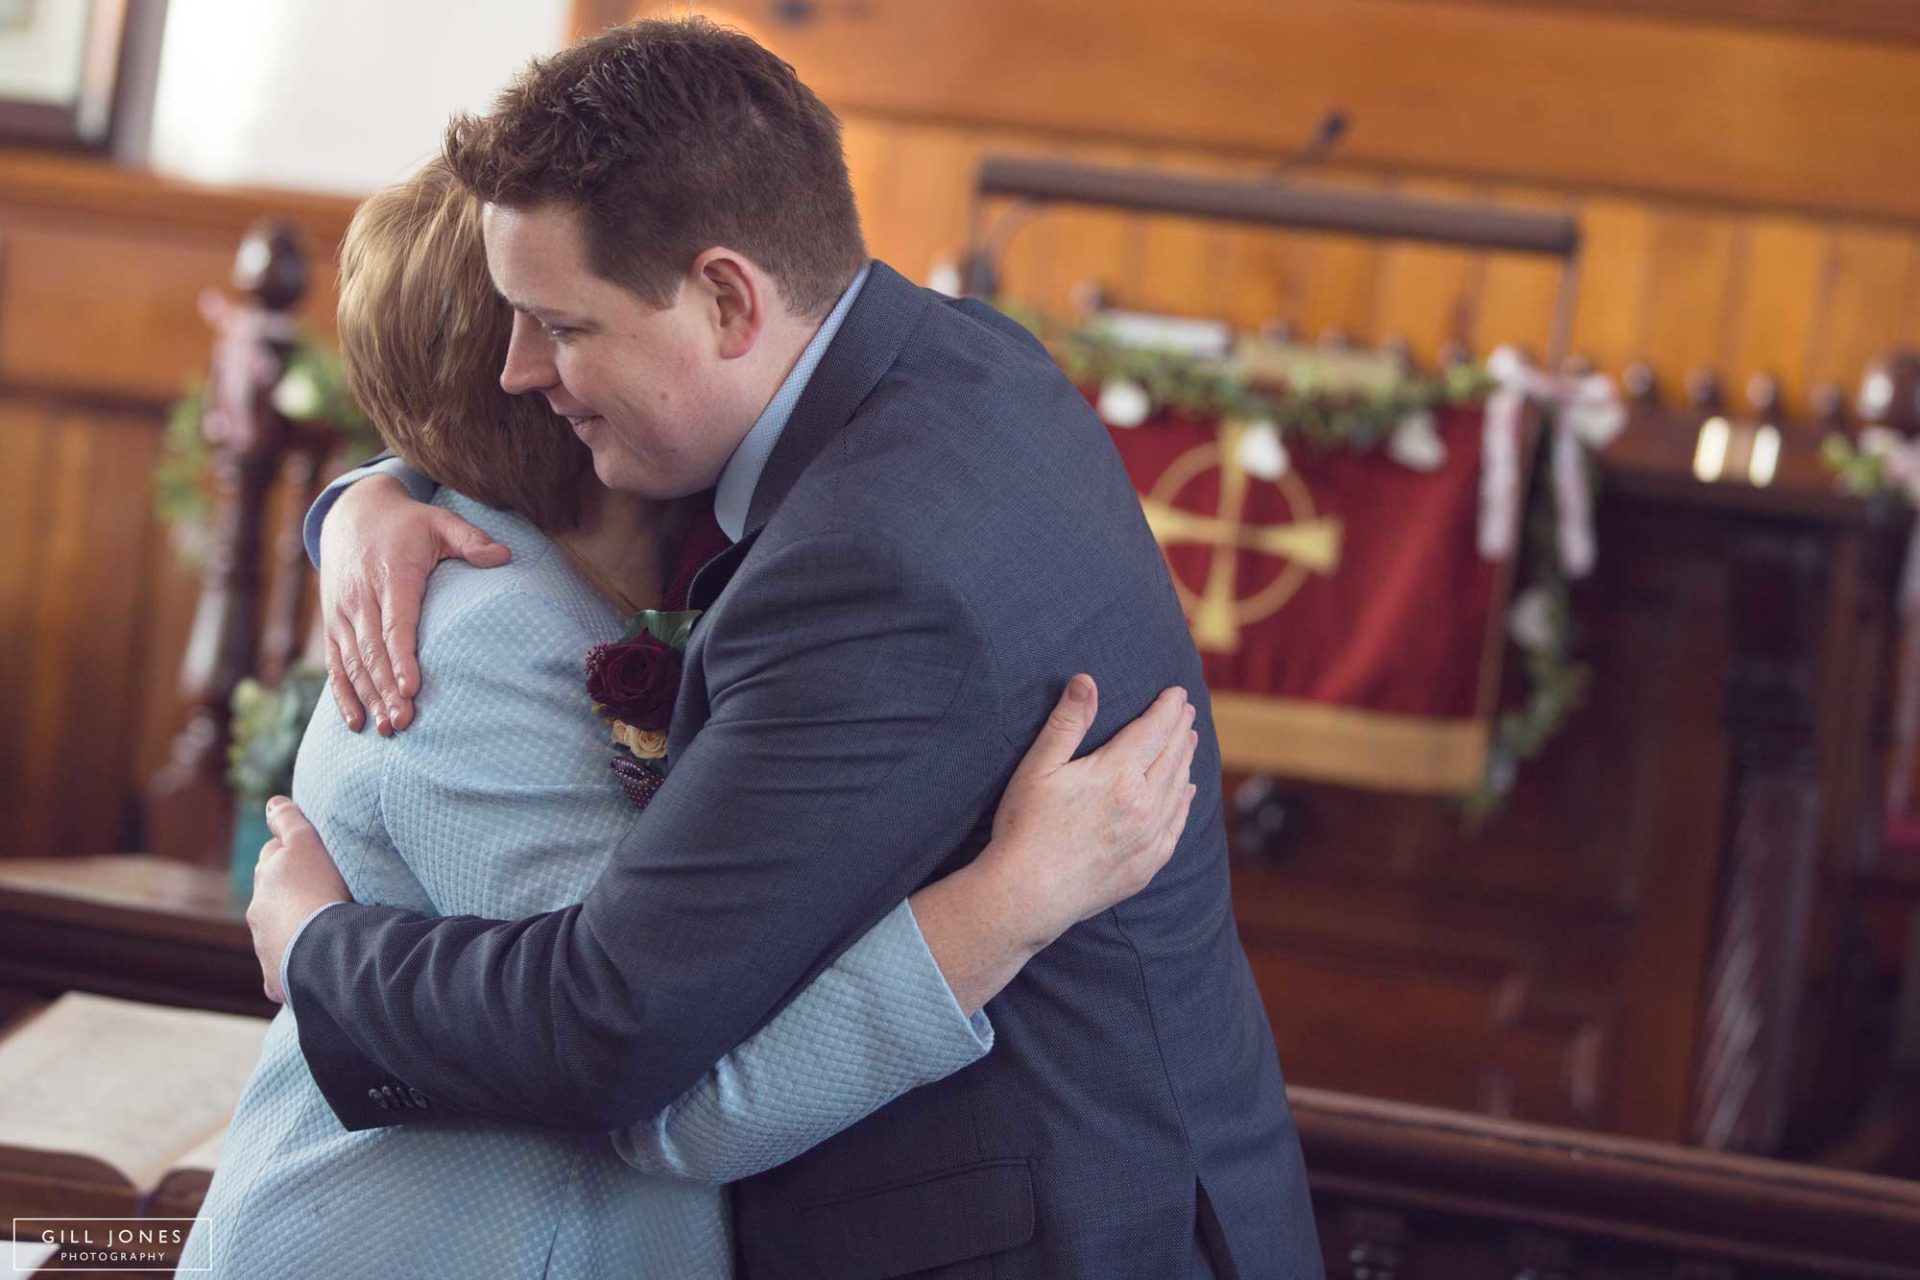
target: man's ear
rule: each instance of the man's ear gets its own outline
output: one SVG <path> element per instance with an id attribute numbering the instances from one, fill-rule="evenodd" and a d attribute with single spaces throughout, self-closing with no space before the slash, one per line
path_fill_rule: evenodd
<path id="1" fill-rule="evenodd" d="M 776 302 L 771 280 L 737 252 L 718 246 L 704 251 L 693 263 L 692 275 L 709 300 L 717 353 L 723 359 L 741 358 L 751 352 L 770 320 L 769 309 Z"/>

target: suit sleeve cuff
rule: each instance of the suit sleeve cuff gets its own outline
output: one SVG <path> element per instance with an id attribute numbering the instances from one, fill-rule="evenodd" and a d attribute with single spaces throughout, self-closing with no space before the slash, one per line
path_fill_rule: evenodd
<path id="1" fill-rule="evenodd" d="M 331 907 L 343 905 L 339 902 L 331 902 L 322 905 L 309 913 L 290 937 L 283 953 L 279 969 L 279 981 L 285 1009 L 292 1010 L 292 988 L 289 981 L 289 968 L 296 944 L 309 925 L 323 912 Z"/>

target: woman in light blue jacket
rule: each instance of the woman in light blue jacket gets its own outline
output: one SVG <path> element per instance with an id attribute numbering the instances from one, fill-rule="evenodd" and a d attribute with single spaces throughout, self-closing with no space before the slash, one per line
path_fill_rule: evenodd
<path id="1" fill-rule="evenodd" d="M 1190 748 L 1184 720 L 1158 749 L 1143 720 L 1085 759 L 1066 765 L 1093 714 L 1064 701 L 1003 798 L 993 841 L 972 866 L 902 902 L 765 1026 L 660 1115 L 612 1135 L 581 1135 L 470 1122 L 344 1131 L 307 1070 L 290 1010 L 274 1019 L 180 1269 L 231 1277 L 643 1277 L 719 1280 L 732 1274 L 724 1184 L 784 1162 L 912 1088 L 963 1068 L 990 1050 L 993 1028 L 980 1010 L 1042 942 L 1141 887 L 1168 855 L 1185 816 Z M 420 622 L 420 665 L 431 672 L 413 726 L 397 736 L 350 733 L 337 715 L 316 714 L 299 753 L 293 797 L 323 837 L 355 899 L 425 914 L 517 918 L 579 902 L 637 812 L 608 767 L 613 754 L 582 677 L 587 651 L 621 636 L 630 613 L 679 594 L 711 521 L 709 496 L 662 504 L 599 489 L 580 443 L 535 399 L 505 397 L 494 380 L 511 320 L 487 280 L 476 207 L 437 163 L 361 207 L 343 247 L 340 329 L 353 385 L 396 453 L 444 483 L 435 500 L 511 549 L 510 564 L 485 571 L 448 561 L 432 576 Z M 1150 814 L 1126 812 L 1108 797 L 1122 768 L 1139 774 L 1143 750 L 1165 783 Z"/>

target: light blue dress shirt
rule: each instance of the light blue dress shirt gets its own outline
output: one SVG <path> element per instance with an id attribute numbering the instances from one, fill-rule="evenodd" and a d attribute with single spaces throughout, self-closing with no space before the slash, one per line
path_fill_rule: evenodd
<path id="1" fill-rule="evenodd" d="M 806 386 L 872 271 L 870 264 L 862 267 L 803 351 L 785 380 L 729 459 L 720 476 L 715 493 L 715 516 L 722 530 L 735 542 L 742 537 L 753 494 L 762 471 Z"/>
<path id="2" fill-rule="evenodd" d="M 908 1090 L 974 1062 L 992 1045 L 987 1019 L 962 1014 L 904 902 L 762 1028 L 663 1113 L 613 1135 L 568 1133 L 477 1122 L 438 1122 L 348 1133 L 341 1127 L 307 1069 L 290 1011 L 275 1018 L 181 1263 L 227 1277 L 658 1277 L 662 1280 L 725 1280 L 732 1264 L 722 1183 L 784 1162 Z M 335 714 L 315 715 L 299 753 L 293 795 L 326 843 L 356 900 L 420 912 L 515 918 L 579 902 L 636 816 L 608 768 L 612 747 L 584 689 L 583 656 L 593 644 L 619 637 L 626 620 L 590 590 L 532 524 L 442 489 L 433 499 L 510 547 L 511 564 L 485 572 L 451 561 L 432 574 L 420 624 L 423 687 L 417 724 L 394 738 L 348 732 Z"/>

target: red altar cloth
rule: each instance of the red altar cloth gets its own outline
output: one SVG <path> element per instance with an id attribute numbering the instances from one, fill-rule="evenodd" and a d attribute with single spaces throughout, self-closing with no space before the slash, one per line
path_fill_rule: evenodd
<path id="1" fill-rule="evenodd" d="M 1228 765 L 1383 789 L 1433 793 L 1464 793 L 1481 783 L 1494 708 L 1508 572 L 1481 557 L 1476 547 L 1483 413 L 1478 404 L 1439 409 L 1435 421 L 1447 455 L 1436 471 L 1413 471 L 1377 448 L 1362 451 L 1291 444 L 1286 472 L 1270 479 L 1249 472 L 1240 460 L 1245 428 L 1163 413 L 1132 429 L 1109 428 L 1154 528 L 1196 634 Z"/>

